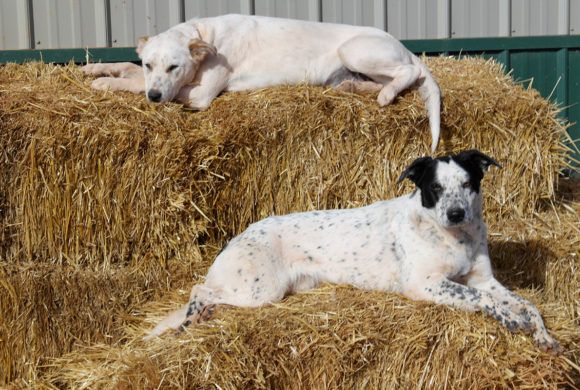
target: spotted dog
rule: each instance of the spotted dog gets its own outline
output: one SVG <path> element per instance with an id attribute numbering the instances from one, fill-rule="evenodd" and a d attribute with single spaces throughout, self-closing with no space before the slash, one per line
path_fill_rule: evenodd
<path id="1" fill-rule="evenodd" d="M 344 91 L 376 93 L 380 106 L 390 105 L 401 92 L 411 87 L 418 89 L 428 109 L 433 151 L 437 145 L 440 131 L 440 89 L 425 64 L 396 39 L 384 31 L 376 28 L 248 15 L 224 15 L 216 17 L 191 19 L 155 36 L 139 40 L 137 50 L 143 64 L 142 68 L 132 63 L 104 64 L 89 64 L 83 68 L 85 73 L 101 77 L 93 81 L 92 87 L 101 90 L 124 90 L 136 93 L 144 92 L 151 102 L 165 102 L 175 100 L 190 108 L 205 110 L 222 91 L 241 91 L 254 90 L 276 85 L 305 83 L 313 85 L 328 85 Z"/>
<path id="2" fill-rule="evenodd" d="M 416 189 L 413 193 L 387 201 L 383 201 L 361 208 L 305 212 L 267 218 L 251 225 L 226 246 L 209 269 L 205 283 L 193 287 L 188 303 L 159 323 L 149 337 L 158 335 L 171 328 L 179 329 L 209 317 L 215 305 L 224 304 L 245 307 L 256 307 L 280 300 L 288 294 L 311 289 L 324 282 L 354 285 L 363 289 L 395 292 L 414 300 L 425 300 L 469 311 L 481 311 L 493 317 L 511 331 L 522 330 L 532 334 L 537 345 L 544 350 L 559 351 L 559 345 L 547 332 L 539 312 L 532 304 L 508 290 L 493 277 L 488 251 L 486 226 L 482 219 L 482 198 L 480 184 L 486 170 L 492 165 L 499 166 L 493 159 L 476 150 L 468 150 L 455 155 L 437 158 L 425 157 L 416 159 L 400 176 L 399 182 L 407 178 L 415 183 Z"/>

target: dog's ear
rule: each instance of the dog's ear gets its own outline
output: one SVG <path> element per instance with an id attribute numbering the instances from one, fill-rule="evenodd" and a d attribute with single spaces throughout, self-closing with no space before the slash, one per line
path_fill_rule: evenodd
<path id="1" fill-rule="evenodd" d="M 217 54 L 216 48 L 212 45 L 207 43 L 202 40 L 198 39 L 193 39 L 189 41 L 188 45 L 192 58 L 200 63 L 208 56 Z"/>
<path id="2" fill-rule="evenodd" d="M 139 38 L 137 44 L 136 52 L 140 55 L 143 49 L 149 38 L 150 37 L 145 36 Z"/>
<path id="3" fill-rule="evenodd" d="M 500 164 L 492 158 L 486 155 L 475 149 L 471 149 L 459 153 L 456 157 L 457 160 L 469 162 L 480 168 L 484 174 L 491 165 L 497 166 L 499 168 L 503 168 Z"/>
<path id="4" fill-rule="evenodd" d="M 406 168 L 397 180 L 397 184 L 401 183 L 404 179 L 408 178 L 416 184 L 418 184 L 427 166 L 432 163 L 433 159 L 430 157 L 420 157 L 413 161 L 410 166 Z"/>

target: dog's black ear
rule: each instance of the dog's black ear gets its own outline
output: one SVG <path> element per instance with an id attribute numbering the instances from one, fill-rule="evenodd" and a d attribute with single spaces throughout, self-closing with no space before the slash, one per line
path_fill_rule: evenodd
<path id="1" fill-rule="evenodd" d="M 482 172 L 486 172 L 488 168 L 492 165 L 502 168 L 500 164 L 492 158 L 486 155 L 475 149 L 471 149 L 459 153 L 456 157 L 457 160 L 469 162 L 479 167 Z"/>
<path id="2" fill-rule="evenodd" d="M 408 178 L 416 184 L 418 185 L 418 183 L 422 176 L 427 166 L 432 163 L 433 159 L 430 157 L 421 157 L 414 160 L 411 165 L 406 168 L 397 180 L 397 184 L 401 183 L 404 179 Z"/>

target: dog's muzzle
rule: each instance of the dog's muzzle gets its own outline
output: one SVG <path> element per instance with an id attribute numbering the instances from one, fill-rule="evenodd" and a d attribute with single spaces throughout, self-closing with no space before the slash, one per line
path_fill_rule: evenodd
<path id="1" fill-rule="evenodd" d="M 153 89 L 152 89 L 148 91 L 147 96 L 150 101 L 155 102 L 160 102 L 161 100 L 162 94 L 160 91 Z"/>
<path id="2" fill-rule="evenodd" d="M 465 212 L 463 209 L 459 208 L 452 208 L 447 211 L 447 218 L 451 223 L 456 224 L 460 223 L 464 220 L 465 216 Z"/>

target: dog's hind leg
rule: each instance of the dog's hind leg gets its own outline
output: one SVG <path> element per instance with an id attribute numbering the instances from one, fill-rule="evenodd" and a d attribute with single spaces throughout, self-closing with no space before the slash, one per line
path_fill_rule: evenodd
<path id="1" fill-rule="evenodd" d="M 399 42 L 389 40 L 379 36 L 360 36 L 345 42 L 338 50 L 338 54 L 345 67 L 351 71 L 365 75 L 375 82 L 383 85 L 378 96 L 378 101 L 381 106 L 389 105 L 400 92 L 407 89 L 415 83 L 421 75 L 421 68 L 413 63 L 412 56 Z"/>
<path id="2" fill-rule="evenodd" d="M 439 141 L 440 129 L 440 93 L 439 88 L 425 65 L 399 42 L 387 34 L 383 36 L 358 36 L 346 42 L 338 48 L 338 55 L 344 66 L 352 72 L 361 74 L 367 77 L 383 86 L 378 95 L 377 101 L 382 107 L 390 104 L 398 94 L 412 86 L 417 87 L 426 106 L 428 112 L 432 141 L 431 150 L 434 151 Z"/>
<path id="3" fill-rule="evenodd" d="M 192 289 L 188 303 L 168 315 L 161 321 L 155 327 L 144 339 L 147 340 L 164 333 L 168 330 L 181 330 L 193 323 L 198 323 L 209 319 L 213 313 L 216 304 L 221 302 L 222 295 L 220 291 L 209 288 L 204 285 L 195 285 Z"/>

